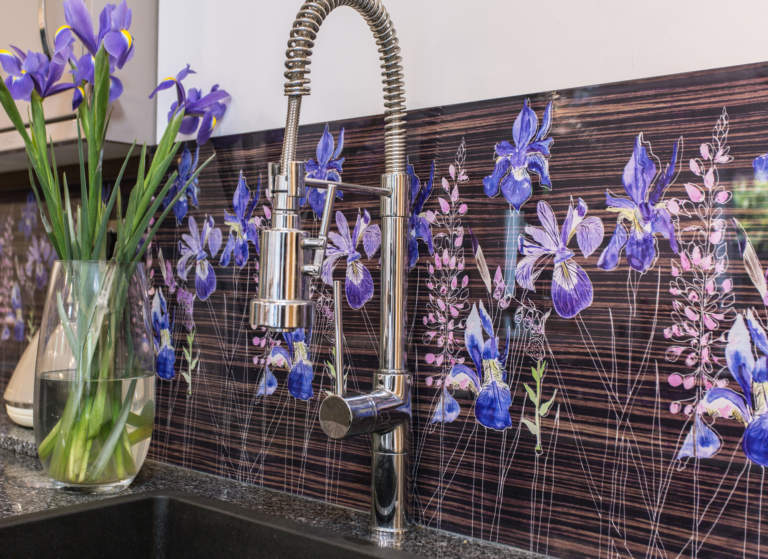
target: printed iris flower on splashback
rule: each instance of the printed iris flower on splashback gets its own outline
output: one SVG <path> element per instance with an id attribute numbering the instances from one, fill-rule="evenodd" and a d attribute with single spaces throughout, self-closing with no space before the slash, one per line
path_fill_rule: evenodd
<path id="1" fill-rule="evenodd" d="M 551 287 L 551 295 L 555 311 L 563 318 L 572 318 L 591 305 L 593 300 L 593 286 L 585 270 L 575 261 L 576 253 L 568 246 L 574 235 L 580 251 L 585 258 L 590 256 L 602 243 L 604 233 L 602 221 L 598 217 L 586 215 L 588 210 L 586 203 L 580 197 L 576 205 L 571 201 L 562 229 L 558 229 L 557 219 L 550 205 L 545 201 L 538 201 L 537 212 L 541 226 L 525 226 L 525 235 L 519 236 L 519 251 L 525 257 L 518 262 L 516 274 L 518 284 L 525 289 L 535 291 L 535 282 L 543 270 L 546 261 L 553 260 L 554 264 Z"/>
<path id="2" fill-rule="evenodd" d="M 257 182 L 256 192 L 253 196 L 246 183 L 244 175 L 241 170 L 236 189 L 233 198 L 233 215 L 226 211 L 224 220 L 229 229 L 229 235 L 228 240 L 221 255 L 220 262 L 221 266 L 228 266 L 233 253 L 236 266 L 241 268 L 246 264 L 249 258 L 249 242 L 253 244 L 256 254 L 259 254 L 259 236 L 260 218 L 254 215 L 254 210 L 260 195 L 260 182 Z"/>
<path id="3" fill-rule="evenodd" d="M 381 232 L 379 226 L 371 223 L 371 217 L 368 211 L 358 212 L 355 228 L 351 234 L 346 217 L 340 211 L 336 211 L 336 223 L 338 232 L 331 231 L 328 236 L 329 242 L 326 252 L 326 257 L 323 263 L 321 277 L 324 282 L 330 286 L 333 282 L 333 272 L 338 260 L 342 258 L 346 258 L 345 289 L 346 297 L 349 304 L 353 309 L 359 309 L 372 298 L 374 290 L 373 280 L 369 270 L 362 261 L 362 256 L 359 251 L 361 243 L 367 259 L 372 259 L 381 245 Z"/>
<path id="4" fill-rule="evenodd" d="M 532 194 L 532 184 L 531 173 L 539 177 L 540 184 L 547 188 L 551 188 L 548 159 L 553 138 L 548 137 L 552 121 L 552 102 L 548 103 L 545 109 L 540 129 L 536 113 L 529 105 L 527 98 L 513 125 L 512 135 L 513 143 L 504 140 L 496 144 L 495 149 L 496 162 L 493 173 L 483 179 L 484 192 L 490 197 L 496 196 L 500 190 L 504 197 L 514 209 L 519 210 Z"/>
<path id="5" fill-rule="evenodd" d="M 666 206 L 663 196 L 668 187 L 673 183 L 678 172 L 682 137 L 673 144 L 671 160 L 663 171 L 657 171 L 658 159 L 652 154 L 650 143 L 644 141 L 641 132 L 636 138 L 633 153 L 624 169 L 622 182 L 628 198 L 616 196 L 610 191 L 606 191 L 607 210 L 618 214 L 617 223 L 613 236 L 599 258 L 598 266 L 605 270 L 612 270 L 617 267 L 622 251 L 626 252 L 627 261 L 631 268 L 639 272 L 644 272 L 651 268 L 657 256 L 656 234 L 660 233 L 664 238 L 668 239 L 670 247 L 676 255 L 679 251 L 674 226 L 671 215 Z"/>
<path id="6" fill-rule="evenodd" d="M 338 144 L 334 150 L 334 140 L 327 124 L 316 148 L 316 159 L 310 159 L 305 162 L 306 177 L 324 180 L 341 181 L 341 174 L 343 170 L 344 157 L 340 157 L 344 143 L 344 128 L 339 129 Z M 300 200 L 302 207 L 307 201 L 317 217 L 322 215 L 326 197 L 326 191 L 308 185 L 306 189 L 305 197 Z M 341 190 L 336 190 L 336 199 L 343 199 L 343 194 Z"/>
<path id="7" fill-rule="evenodd" d="M 24 341 L 25 327 L 22 311 L 22 305 L 21 290 L 18 283 L 14 282 L 11 291 L 11 306 L 6 315 L 2 331 L 0 334 L 0 339 L 4 341 L 10 339 L 12 334 L 14 340 L 19 342 Z"/>
<path id="8" fill-rule="evenodd" d="M 191 215 L 188 220 L 189 233 L 183 234 L 179 244 L 179 252 L 181 256 L 177 263 L 177 274 L 182 280 L 187 281 L 190 270 L 194 267 L 195 271 L 195 288 L 197 296 L 201 301 L 205 301 L 216 290 L 216 277 L 211 260 L 217 255 L 222 243 L 222 234 L 220 229 L 215 227 L 213 218 L 208 216 L 203 225 L 202 233 L 198 228 L 195 218 Z"/>
<path id="9" fill-rule="evenodd" d="M 34 278 L 36 289 L 45 289 L 48 283 L 48 272 L 56 256 L 50 244 L 45 238 L 34 236 L 31 240 L 27 250 L 27 260 L 25 264 L 24 271 L 26 277 L 30 279 Z"/>
<path id="10" fill-rule="evenodd" d="M 21 218 L 18 224 L 18 230 L 24 235 L 25 239 L 29 239 L 32 235 L 33 231 L 37 226 L 37 222 L 38 210 L 34 193 L 30 192 L 27 196 L 26 202 L 21 211 Z"/>
<path id="11" fill-rule="evenodd" d="M 755 158 L 753 161 L 754 179 L 755 183 L 764 183 L 768 182 L 768 154 L 764 154 Z"/>
<path id="12" fill-rule="evenodd" d="M 154 342 L 156 353 L 156 372 L 161 378 L 168 379 L 172 379 L 175 375 L 174 364 L 175 366 L 175 349 L 173 346 L 171 333 L 173 329 L 169 318 L 169 314 L 166 301 L 161 289 L 157 289 L 154 295 L 152 303 L 152 322 L 154 337 Z"/>
<path id="13" fill-rule="evenodd" d="M 311 337 L 311 332 L 307 335 L 304 329 L 300 328 L 291 332 L 283 333 L 283 338 L 286 343 L 287 347 L 277 346 L 273 347 L 267 360 L 263 377 L 259 384 L 257 391 L 258 395 L 272 395 L 278 386 L 277 380 L 272 371 L 271 367 L 283 368 L 288 370 L 287 385 L 289 393 L 294 397 L 301 400 L 309 400 L 313 395 L 312 381 L 314 374 L 309 349 L 309 341 Z"/>
<path id="14" fill-rule="evenodd" d="M 700 407 L 712 416 L 733 419 L 744 425 L 744 434 L 742 440 L 742 447 L 745 454 L 751 461 L 761 466 L 768 466 L 768 338 L 763 327 L 752 312 L 748 311 L 746 315 L 738 314 L 728 334 L 728 341 L 725 352 L 729 372 L 740 388 L 740 393 L 730 388 L 718 386 L 709 390 L 706 394 Z M 690 432 L 677 458 L 697 455 L 704 458 L 712 457 L 720 449 L 720 440 L 716 433 L 699 418 L 697 412 L 697 435 Z M 753 345 L 760 357 L 756 358 Z M 694 437 L 698 444 L 695 448 L 693 442 Z"/>
<path id="15" fill-rule="evenodd" d="M 432 416 L 431 423 L 445 423 L 454 421 L 460 413 L 459 404 L 449 390 L 460 391 L 469 391 L 475 395 L 475 417 L 480 424 L 493 430 L 505 430 L 513 424 L 509 410 L 511 403 L 511 396 L 509 387 L 506 382 L 506 363 L 509 347 L 510 331 L 507 327 L 505 347 L 500 352 L 498 338 L 495 334 L 491 318 L 481 301 L 479 305 L 474 305 L 467 320 L 464 335 L 466 348 L 475 369 L 460 363 L 454 364 L 445 381 L 442 392 Z"/>
<path id="16" fill-rule="evenodd" d="M 199 156 L 199 145 L 195 149 L 194 158 L 188 146 L 185 146 L 179 159 L 177 170 L 177 176 L 173 184 L 163 201 L 162 206 L 164 209 L 173 201 L 180 189 L 189 182 L 187 186 L 186 196 L 181 196 L 173 206 L 173 210 L 176 220 L 177 225 L 181 224 L 188 212 L 190 203 L 193 207 L 198 207 L 198 197 L 199 191 L 198 182 L 198 178 L 193 176 L 198 164 Z"/>
<path id="17" fill-rule="evenodd" d="M 426 245 L 429 255 L 434 255 L 434 246 L 431 225 L 423 209 L 425 204 L 429 198 L 433 188 L 435 165 L 434 159 L 431 164 L 429 180 L 423 185 L 411 164 L 407 164 L 407 172 L 410 178 L 410 213 L 408 225 L 408 267 L 413 269 L 419 257 L 419 240 Z"/>
<path id="18" fill-rule="evenodd" d="M 490 197 L 495 197 L 500 192 L 509 204 L 505 217 L 505 241 L 504 292 L 510 296 L 514 295 L 516 282 L 515 278 L 518 254 L 517 240 L 524 222 L 521 209 L 524 204 L 532 195 L 532 174 L 538 176 L 540 184 L 547 189 L 552 188 L 549 172 L 550 149 L 554 138 L 548 137 L 552 122 L 552 101 L 545 108 L 540 128 L 536 113 L 530 106 L 530 101 L 526 99 L 513 124 L 512 137 L 513 143 L 504 140 L 496 144 L 494 152 L 495 156 L 495 165 L 493 173 L 482 180 L 485 194 Z"/>

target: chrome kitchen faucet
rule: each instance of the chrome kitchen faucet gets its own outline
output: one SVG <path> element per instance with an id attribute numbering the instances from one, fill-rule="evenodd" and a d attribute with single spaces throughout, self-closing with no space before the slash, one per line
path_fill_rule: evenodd
<path id="1" fill-rule="evenodd" d="M 407 233 L 409 206 L 409 182 L 406 170 L 405 96 L 400 50 L 394 28 L 387 12 L 378 0 L 310 0 L 303 4 L 292 25 L 286 53 L 285 94 L 288 98 L 286 126 L 280 164 L 269 164 L 269 193 L 272 203 L 272 226 L 260 232 L 261 251 L 258 296 L 250 304 L 250 326 L 286 331 L 309 326 L 313 317 L 309 282 L 320 275 L 336 188 L 379 195 L 381 211 L 381 309 L 379 351 L 380 364 L 370 393 L 351 395 L 345 393 L 342 357 L 341 282 L 334 282 L 335 348 L 336 381 L 335 392 L 324 399 L 319 410 L 320 426 L 329 437 L 337 439 L 364 433 L 372 433 L 372 530 L 380 543 L 390 543 L 406 530 L 408 501 L 408 452 L 410 436 L 411 378 L 406 369 L 405 333 Z M 340 6 L 349 6 L 362 15 L 373 32 L 380 54 L 385 115 L 385 170 L 380 186 L 368 186 L 306 178 L 304 162 L 295 160 L 301 98 L 310 93 L 309 67 L 316 34 L 329 12 Z M 312 238 L 301 226 L 299 200 L 303 197 L 306 184 L 326 189 L 326 197 L 318 235 Z"/>

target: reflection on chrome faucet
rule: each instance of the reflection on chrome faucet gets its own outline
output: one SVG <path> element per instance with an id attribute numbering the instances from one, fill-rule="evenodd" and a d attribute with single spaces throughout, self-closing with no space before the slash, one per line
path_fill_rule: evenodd
<path id="1" fill-rule="evenodd" d="M 272 201 L 272 227 L 260 232 L 261 253 L 258 297 L 251 302 L 251 326 L 286 331 L 309 326 L 312 319 L 312 304 L 309 293 L 311 279 L 320 275 L 336 188 L 367 193 L 380 197 L 382 239 L 381 250 L 381 313 L 379 351 L 380 362 L 370 394 L 347 395 L 343 384 L 341 284 L 334 282 L 336 391 L 321 403 L 319 424 L 328 436 L 336 439 L 371 432 L 373 443 L 372 487 L 372 528 L 380 543 L 394 543 L 407 526 L 407 489 L 411 402 L 411 379 L 406 370 L 405 335 L 407 232 L 409 197 L 405 158 L 405 103 L 400 51 L 394 28 L 386 11 L 378 0 L 311 0 L 303 4 L 292 26 L 286 54 L 285 93 L 288 97 L 288 110 L 281 162 L 269 166 L 269 194 Z M 385 115 L 385 171 L 379 187 L 305 178 L 304 163 L 295 160 L 301 97 L 310 93 L 309 76 L 312 50 L 319 27 L 331 11 L 340 6 L 349 6 L 361 14 L 373 32 L 380 54 Z M 312 238 L 302 227 L 298 206 L 307 184 L 327 191 L 318 235 Z"/>

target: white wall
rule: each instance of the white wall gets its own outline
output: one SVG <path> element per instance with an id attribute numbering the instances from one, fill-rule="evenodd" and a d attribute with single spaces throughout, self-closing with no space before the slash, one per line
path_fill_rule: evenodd
<path id="1" fill-rule="evenodd" d="M 396 27 L 403 52 L 408 108 L 418 108 L 768 60 L 768 0 L 384 0 Z M 216 133 L 227 134 L 283 127 L 285 102 L 282 92 L 284 51 L 289 29 L 302 0 L 160 0 L 158 77 L 173 74 L 188 61 L 199 73 L 188 82 L 207 87 L 216 80 L 234 96 L 230 111 Z M 332 13 L 319 33 L 312 65 L 312 95 L 302 103 L 302 124 L 382 112 L 376 47 L 363 20 L 349 8 L 341 8 Z M 167 92 L 157 122 L 162 125 L 173 93 Z"/>

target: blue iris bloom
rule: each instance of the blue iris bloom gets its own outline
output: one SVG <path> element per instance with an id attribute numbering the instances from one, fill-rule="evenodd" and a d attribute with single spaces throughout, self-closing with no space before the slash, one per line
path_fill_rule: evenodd
<path id="1" fill-rule="evenodd" d="M 425 244 L 430 255 L 434 255 L 434 247 L 431 226 L 423 210 L 424 206 L 432 191 L 433 187 L 435 168 L 435 163 L 433 159 L 431 166 L 429 179 L 423 186 L 411 163 L 407 165 L 407 170 L 411 183 L 411 191 L 410 214 L 408 226 L 408 267 L 412 268 L 419 259 L 419 240 Z"/>
<path id="2" fill-rule="evenodd" d="M 655 234 L 660 233 L 667 239 L 673 252 L 677 254 L 679 250 L 671 217 L 662 198 L 665 191 L 676 178 L 682 138 L 678 139 L 673 146 L 671 160 L 664 170 L 657 173 L 657 158 L 652 154 L 650 143 L 644 142 L 642 132 L 636 138 L 633 154 L 624 169 L 622 180 L 625 191 L 629 198 L 614 196 L 610 191 L 606 191 L 607 210 L 618 214 L 617 223 L 613 236 L 598 260 L 598 266 L 605 270 L 613 270 L 617 266 L 622 250 L 626 249 L 627 263 L 634 269 L 640 272 L 644 272 L 651 268 L 657 256 L 657 250 Z"/>
<path id="3" fill-rule="evenodd" d="M 738 314 L 728 334 L 728 340 L 726 348 L 726 359 L 730 373 L 741 389 L 741 393 L 729 388 L 721 387 L 712 388 L 706 394 L 703 400 L 704 409 L 711 415 L 734 419 L 743 425 L 745 429 L 742 444 L 745 455 L 753 462 L 762 466 L 768 466 L 768 340 L 764 329 L 752 312 L 748 311 L 746 315 Z M 712 456 L 720 447 L 719 437 L 713 432 L 716 439 L 708 448 L 698 449 L 700 458 Z M 753 347 L 757 348 L 757 359 Z M 711 429 L 705 425 L 705 431 Z"/>
<path id="4" fill-rule="evenodd" d="M 490 197 L 495 197 L 499 191 L 514 209 L 519 210 L 532 194 L 532 182 L 530 173 L 537 175 L 542 186 L 551 190 L 548 159 L 553 138 L 547 136 L 551 128 L 552 116 L 552 102 L 547 103 L 540 128 L 538 128 L 538 119 L 527 98 L 513 125 L 513 144 L 505 140 L 495 145 L 496 164 L 493 173 L 483 179 L 484 192 Z"/>
<path id="5" fill-rule="evenodd" d="M 173 347 L 171 335 L 172 327 L 170 321 L 166 300 L 162 292 L 159 288 L 155 293 L 152 304 L 152 321 L 154 337 L 154 344 L 157 356 L 156 359 L 156 371 L 159 376 L 164 379 L 172 379 L 175 375 L 175 348 Z"/>
<path id="6" fill-rule="evenodd" d="M 282 334 L 288 348 L 277 346 L 273 347 L 267 360 L 264 376 L 259 384 L 257 391 L 257 395 L 269 395 L 275 392 L 278 385 L 277 380 L 270 367 L 285 368 L 289 370 L 287 385 L 289 393 L 294 397 L 301 400 L 309 400 L 313 395 L 312 383 L 314 375 L 309 348 L 309 339 L 311 339 L 311 332 L 306 336 L 304 328 Z"/>
<path id="7" fill-rule="evenodd" d="M 509 347 L 510 331 L 507 327 L 505 350 L 500 352 L 490 316 L 481 301 L 479 307 L 474 304 L 466 323 L 465 336 L 465 345 L 474 365 L 474 369 L 462 364 L 455 364 L 446 378 L 445 387 L 432 418 L 432 422 L 452 422 L 459 414 L 459 405 L 446 388 L 450 387 L 456 390 L 468 390 L 476 395 L 475 406 L 475 417 L 479 423 L 490 429 L 501 430 L 509 428 L 512 424 L 510 412 L 511 396 L 509 387 L 506 383 L 506 363 Z"/>
<path id="8" fill-rule="evenodd" d="M 339 129 L 338 144 L 334 150 L 334 141 L 327 124 L 316 148 L 316 159 L 310 159 L 305 163 L 306 177 L 311 178 L 335 181 L 341 181 L 341 175 L 344 158 L 340 156 L 343 149 L 344 139 L 344 128 Z M 307 201 L 317 217 L 322 215 L 325 202 L 326 192 L 315 187 L 307 187 L 305 196 L 300 201 L 302 207 Z M 343 194 L 340 190 L 336 190 L 336 199 L 343 199 Z"/>
<path id="9" fill-rule="evenodd" d="M 241 170 L 239 181 L 233 197 L 233 204 L 234 214 L 225 211 L 225 223 L 230 229 L 228 241 L 221 255 L 220 262 L 221 266 L 227 266 L 234 252 L 235 264 L 241 268 L 247 263 L 249 256 L 248 242 L 253 244 L 257 255 L 259 252 L 259 235 L 258 231 L 260 224 L 259 218 L 253 215 L 260 193 L 260 181 L 257 185 L 255 196 L 252 196 L 251 192 L 246 183 L 244 175 Z"/>

